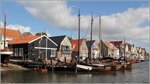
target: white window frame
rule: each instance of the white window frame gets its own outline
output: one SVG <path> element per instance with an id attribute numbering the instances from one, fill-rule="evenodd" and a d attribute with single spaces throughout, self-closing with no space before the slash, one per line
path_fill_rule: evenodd
<path id="1" fill-rule="evenodd" d="M 15 56 L 18 56 L 18 48 L 15 48 Z"/>
<path id="2" fill-rule="evenodd" d="M 56 54 L 56 50 L 51 50 L 51 54 L 50 57 L 55 57 Z"/>
<path id="3" fill-rule="evenodd" d="M 19 56 L 23 56 L 23 48 L 19 48 Z"/>

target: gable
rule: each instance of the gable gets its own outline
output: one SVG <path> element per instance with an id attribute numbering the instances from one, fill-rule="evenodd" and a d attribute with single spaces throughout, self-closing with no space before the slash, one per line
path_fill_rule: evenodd
<path id="1" fill-rule="evenodd" d="M 61 45 L 70 46 L 71 48 L 71 44 L 68 38 L 69 37 L 66 37 L 62 40 Z"/>
<path id="2" fill-rule="evenodd" d="M 80 47 L 81 52 L 82 51 L 88 51 L 88 47 L 87 47 L 85 39 L 84 41 L 83 39 Z"/>
<path id="3" fill-rule="evenodd" d="M 35 47 L 43 48 L 47 48 L 45 47 L 50 48 L 57 48 L 57 45 L 52 41 L 47 38 L 47 36 L 43 36 L 43 37 L 34 41 L 28 44 Z M 47 45 L 46 43 L 47 41 Z"/>
<path id="4" fill-rule="evenodd" d="M 59 46 L 60 46 L 61 43 L 66 36 L 56 36 L 52 37 L 48 37 Z"/>
<path id="5" fill-rule="evenodd" d="M 99 47 L 97 43 L 95 41 L 92 46 L 92 48 L 96 48 L 99 49 Z"/>

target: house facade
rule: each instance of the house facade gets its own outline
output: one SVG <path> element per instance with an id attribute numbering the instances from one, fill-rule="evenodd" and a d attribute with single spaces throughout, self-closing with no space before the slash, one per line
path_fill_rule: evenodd
<path id="1" fill-rule="evenodd" d="M 79 60 L 82 61 L 84 61 L 87 57 L 88 59 L 88 48 L 86 44 L 86 40 L 85 39 L 81 39 L 79 42 L 80 46 L 79 47 L 80 47 L 80 51 Z M 72 59 L 75 59 L 78 55 L 78 51 L 79 53 L 78 49 L 78 40 L 70 40 L 70 41 L 72 45 Z"/>
<path id="2" fill-rule="evenodd" d="M 20 38 L 15 39 L 11 41 L 9 41 L 9 47 L 13 49 L 13 57 L 15 57 L 19 58 L 23 60 L 34 60 L 32 61 L 43 60 L 41 61 L 46 60 L 50 60 L 52 58 L 56 57 L 57 44 L 52 41 L 52 40 L 47 37 L 48 36 L 42 35 L 44 36 L 28 36 Z"/>
<path id="3" fill-rule="evenodd" d="M 67 62 L 71 62 L 72 57 L 71 56 L 72 45 L 71 44 L 67 36 L 56 36 L 52 37 L 48 37 L 58 45 L 57 48 L 57 56 L 56 56 L 59 60 L 65 62 L 63 61 Z"/>
<path id="4" fill-rule="evenodd" d="M 101 46 L 100 54 L 101 52 L 101 57 L 99 58 L 102 58 L 108 56 L 108 48 L 103 41 L 101 41 L 101 45 L 100 48 Z"/>
<path id="5" fill-rule="evenodd" d="M 132 58 L 131 55 L 132 48 L 131 44 L 127 43 L 123 43 L 121 46 L 121 56 L 124 56 L 129 59 Z"/>
<path id="6" fill-rule="evenodd" d="M 137 55 L 137 50 L 135 46 L 133 45 L 131 45 L 131 54 L 130 59 L 135 59 Z"/>
<path id="7" fill-rule="evenodd" d="M 110 41 L 110 43 L 112 43 L 118 50 L 119 48 L 119 56 L 121 56 L 122 55 L 121 50 L 121 46 L 123 42 L 121 41 Z"/>
<path id="8" fill-rule="evenodd" d="M 119 58 L 119 49 L 115 47 L 112 43 L 108 42 L 104 42 L 107 47 L 107 51 L 106 56 L 112 57 L 115 58 Z"/>
<path id="9" fill-rule="evenodd" d="M 137 59 L 140 59 L 142 56 L 142 48 L 140 47 L 136 47 L 137 51 Z"/>
<path id="10" fill-rule="evenodd" d="M 88 45 L 88 49 L 89 53 L 88 51 L 88 56 L 91 56 L 91 59 L 95 59 L 99 58 L 99 54 L 100 50 L 99 52 L 99 47 L 98 43 L 94 40 L 92 41 L 86 41 L 87 47 Z M 91 54 L 90 52 L 91 49 Z"/>
<path id="11" fill-rule="evenodd" d="M 8 42 L 14 39 L 22 37 L 21 36 L 21 34 L 19 30 L 15 30 L 9 29 L 7 28 L 5 32 L 5 39 L 6 37 L 5 47 L 8 48 Z M 0 28 L 0 41 L 1 39 L 0 44 L 0 49 L 4 49 L 4 28 Z"/>

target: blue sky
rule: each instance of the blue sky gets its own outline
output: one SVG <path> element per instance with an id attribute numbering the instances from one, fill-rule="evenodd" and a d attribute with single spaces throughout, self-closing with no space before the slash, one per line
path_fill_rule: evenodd
<path id="1" fill-rule="evenodd" d="M 71 19 L 63 19 L 65 18 L 72 17 L 77 15 L 77 8 L 80 8 L 82 17 L 80 18 L 83 18 L 83 24 L 85 24 L 81 26 L 82 30 L 83 31 L 81 35 L 84 36 L 85 32 L 89 30 L 89 26 L 87 23 L 89 19 L 88 15 L 91 15 L 91 11 L 93 11 L 95 18 L 97 17 L 99 13 L 101 13 L 103 17 L 102 17 L 104 21 L 102 25 L 104 25 L 104 30 L 103 34 L 104 40 L 113 40 L 111 39 L 118 40 L 122 40 L 123 34 L 125 32 L 132 35 L 127 36 L 128 41 L 134 43 L 134 41 L 137 45 L 146 46 L 149 43 L 146 43 L 148 39 L 146 35 L 148 32 L 145 35 L 144 32 L 145 32 L 148 25 L 147 16 L 142 14 L 147 13 L 147 11 L 143 11 L 143 10 L 147 10 L 148 6 L 148 0 L 120 0 L 112 1 L 114 0 L 103 1 L 105 0 L 85 1 L 70 1 L 72 0 L 62 2 L 58 1 L 60 3 L 54 3 L 51 1 L 45 0 L 47 1 L 32 1 L 34 2 L 28 1 L 17 2 L 13 0 L 11 1 L 7 0 L 9 1 L 5 1 L 1 2 L 0 6 L 1 12 L 0 17 L 2 17 L 2 10 L 7 16 L 7 25 L 16 25 L 14 24 L 20 25 L 26 28 L 26 27 L 30 27 L 30 32 L 34 33 L 44 31 L 45 28 L 48 28 L 48 33 L 53 36 L 61 35 L 65 35 L 69 36 L 71 35 L 76 38 L 77 36 L 77 27 L 76 23 L 72 22 L 72 23 L 67 21 L 71 21 L 76 19 L 75 18 Z M 133 35 L 132 31 L 142 31 L 141 33 L 141 37 L 135 39 L 134 37 L 140 34 L 137 33 Z M 128 20 L 121 23 L 120 18 L 122 21 L 122 19 L 124 15 L 128 18 Z M 139 18 L 137 18 L 137 22 L 133 23 L 130 24 L 134 24 L 132 25 L 128 25 L 131 21 L 136 21 L 136 17 L 140 17 L 140 16 L 144 16 L 138 19 Z M 94 32 L 95 33 L 95 37 L 97 37 L 98 36 L 96 31 L 98 30 L 96 28 Z M 139 41 L 139 44 L 137 41 L 141 39 L 142 40 L 147 40 L 143 42 Z M 35 11 L 40 11 L 40 14 L 35 13 Z M 63 15 L 63 17 L 58 18 L 58 17 Z M 56 8 L 60 8 L 58 10 L 54 9 Z M 127 29 L 125 28 L 130 27 L 132 28 Z M 0 18 L 1 22 L 3 18 Z M 125 25 L 124 27 L 120 27 L 123 25 Z M 97 28 L 97 25 L 93 27 Z M 115 34 L 112 33 L 115 31 Z M 113 34 L 113 35 L 110 36 L 110 34 Z M 116 36 L 120 36 L 121 37 L 116 37 Z M 131 9 L 131 11 L 127 10 Z M 142 45 L 144 44 L 144 42 L 146 45 Z M 125 23 L 129 22 L 128 24 Z M 97 24 L 96 21 L 95 24 Z M 137 16 L 136 14 L 137 11 Z M 120 22 L 115 22 L 118 21 Z M 73 24 L 75 25 L 70 25 Z M 118 29 L 113 29 L 116 28 Z M 142 29 L 144 30 L 139 30 Z M 132 32 L 127 32 L 130 31 Z"/>
<path id="2" fill-rule="evenodd" d="M 91 13 L 92 10 L 95 14 L 96 15 L 98 15 L 98 13 L 107 14 L 105 15 L 110 15 L 115 13 L 122 12 L 128 9 L 129 8 L 137 8 L 143 6 L 148 6 L 147 1 L 141 0 L 142 1 L 138 1 L 132 0 L 134 1 L 130 0 L 132 1 L 125 1 L 125 0 L 123 1 L 119 0 L 121 1 L 117 0 L 119 1 L 114 1 L 112 0 L 108 1 L 102 0 L 104 1 L 71 1 L 67 4 L 72 7 L 77 7 L 81 9 L 83 15 L 84 14 L 86 15 Z M 73 14 L 76 14 L 76 10 L 75 12 L 74 10 Z M 73 9 L 75 10 L 75 8 Z"/>
<path id="3" fill-rule="evenodd" d="M 35 32 L 39 32 L 44 30 L 45 27 L 52 28 L 53 31 L 48 31 L 53 35 L 57 34 L 59 35 L 60 33 L 65 34 L 67 34 L 66 33 L 70 35 L 70 34 L 72 31 L 73 30 L 68 30 L 67 32 L 61 29 L 57 28 L 54 26 L 49 25 L 47 22 L 32 16 L 30 13 L 25 10 L 23 5 L 18 3 L 14 1 L 11 1 L 7 0 L 9 1 L 4 1 L 0 4 L 2 5 L 1 8 L 3 11 L 7 16 L 7 24 L 19 24 L 25 26 L 29 26 L 31 27 L 31 31 Z M 83 15 L 91 15 L 91 11 L 93 11 L 94 15 L 96 15 L 96 16 L 100 13 L 102 13 L 102 15 L 110 15 L 116 13 L 122 12 L 128 9 L 129 8 L 137 8 L 143 6 L 148 6 L 147 1 L 137 1 L 133 0 L 129 1 L 111 1 L 97 1 L 99 0 L 93 1 L 71 1 L 71 0 L 67 2 L 67 3 L 69 7 L 72 7 L 72 13 L 73 15 L 77 15 L 77 8 L 80 8 L 82 16 Z M 54 31 L 59 31 L 58 33 Z"/>

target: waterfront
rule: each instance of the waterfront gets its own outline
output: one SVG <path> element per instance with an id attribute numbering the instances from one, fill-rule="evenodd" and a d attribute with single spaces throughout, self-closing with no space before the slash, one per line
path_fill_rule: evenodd
<path id="1" fill-rule="evenodd" d="M 102 73 L 81 73 L 75 74 L 75 72 L 55 72 L 51 73 L 51 72 L 46 73 L 42 73 L 30 71 L 9 71 L 1 72 L 1 82 L 4 83 L 149 83 L 149 62 L 147 61 L 148 62 L 143 62 L 135 64 L 133 64 L 133 67 L 131 71 L 128 70 L 124 71 L 114 71 Z"/>

